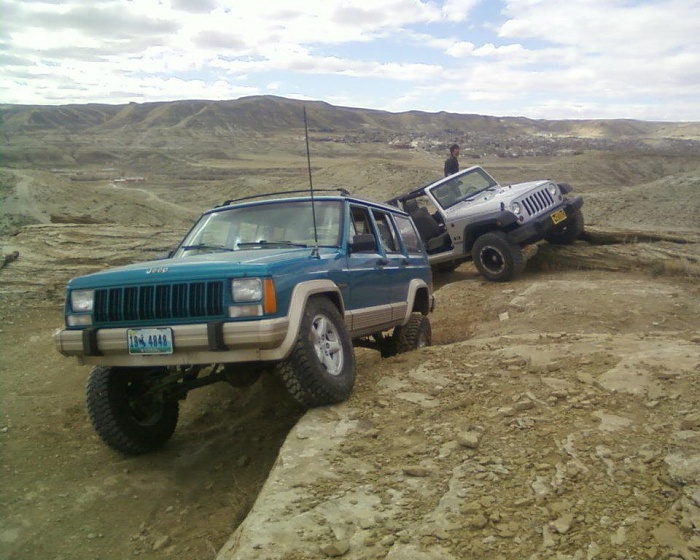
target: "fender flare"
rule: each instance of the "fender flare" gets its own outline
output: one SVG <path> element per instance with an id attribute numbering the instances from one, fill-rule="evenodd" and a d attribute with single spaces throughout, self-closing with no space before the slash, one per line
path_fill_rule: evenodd
<path id="1" fill-rule="evenodd" d="M 510 226 L 517 223 L 517 217 L 511 212 L 504 210 L 485 214 L 475 221 L 468 223 L 465 227 L 463 234 L 463 241 L 465 254 L 469 254 L 472 246 L 478 237 L 486 230 L 491 230 L 495 229 L 502 230 L 508 230 Z"/>
<path id="2" fill-rule="evenodd" d="M 261 351 L 261 359 L 275 361 L 286 358 L 292 350 L 300 329 L 303 314 L 308 301 L 312 296 L 320 294 L 331 294 L 331 301 L 337 306 L 341 316 L 345 317 L 345 307 L 340 289 L 333 281 L 326 279 L 320 279 L 300 283 L 295 286 L 291 295 L 288 313 L 288 326 L 287 333 L 281 344 L 277 348 Z"/>
<path id="3" fill-rule="evenodd" d="M 410 281 L 408 289 L 406 313 L 402 322 L 403 325 L 407 324 L 413 312 L 419 312 L 426 316 L 433 311 L 435 303 L 429 284 L 421 279 L 415 278 Z M 416 300 L 418 292 L 424 289 L 428 294 L 427 300 L 416 305 Z"/>

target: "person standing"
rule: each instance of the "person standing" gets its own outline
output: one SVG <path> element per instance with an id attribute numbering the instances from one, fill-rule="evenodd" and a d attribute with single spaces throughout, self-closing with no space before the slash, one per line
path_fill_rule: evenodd
<path id="1" fill-rule="evenodd" d="M 455 173 L 459 172 L 459 164 L 458 159 L 460 151 L 459 145 L 454 144 L 449 147 L 450 155 L 445 162 L 444 167 L 444 173 L 446 177 Z"/>

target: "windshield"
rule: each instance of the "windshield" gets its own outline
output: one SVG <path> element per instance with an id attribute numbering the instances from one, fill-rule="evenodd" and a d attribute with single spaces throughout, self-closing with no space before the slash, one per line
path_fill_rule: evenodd
<path id="1" fill-rule="evenodd" d="M 211 213 L 202 217 L 184 241 L 175 256 L 223 251 L 236 251 L 244 249 L 315 246 L 312 206 L 310 201 L 282 201 L 229 209 Z M 342 220 L 342 203 L 338 201 L 315 201 L 315 207 L 318 241 L 318 245 L 337 247 L 340 243 Z"/>
<path id="2" fill-rule="evenodd" d="M 468 172 L 455 176 L 431 190 L 431 194 L 435 197 L 440 205 L 445 209 L 450 207 L 461 201 L 466 200 L 483 191 L 498 186 L 497 182 L 481 168 L 476 168 Z"/>

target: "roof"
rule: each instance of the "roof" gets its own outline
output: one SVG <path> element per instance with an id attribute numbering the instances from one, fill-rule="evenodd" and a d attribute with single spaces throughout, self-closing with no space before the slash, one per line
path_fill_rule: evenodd
<path id="1" fill-rule="evenodd" d="M 312 199 L 311 192 L 307 189 L 303 190 L 293 190 L 258 194 L 235 199 L 228 200 L 205 213 L 216 211 L 222 211 L 227 207 L 252 205 L 263 203 L 282 201 L 308 201 Z M 384 202 L 375 201 L 353 196 L 346 189 L 323 189 L 314 191 L 313 201 L 346 200 L 359 204 L 373 207 L 394 213 L 401 214 L 407 214 L 395 205 L 388 204 Z M 332 192 L 339 193 L 334 195 L 324 194 L 317 196 L 318 192 L 325 193 Z M 307 196 L 288 196 L 291 195 L 297 195 L 302 193 Z"/>

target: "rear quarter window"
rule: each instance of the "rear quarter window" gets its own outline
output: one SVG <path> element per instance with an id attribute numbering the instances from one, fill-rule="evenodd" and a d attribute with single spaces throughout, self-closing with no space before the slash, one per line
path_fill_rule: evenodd
<path id="1" fill-rule="evenodd" d="M 413 223 L 408 217 L 397 215 L 394 217 L 405 246 L 408 253 L 422 253 L 423 250 L 420 239 Z"/>
<path id="2" fill-rule="evenodd" d="M 377 227 L 379 237 L 384 248 L 387 253 L 401 253 L 401 248 L 399 245 L 397 238 L 397 234 L 390 217 L 387 213 L 375 210 L 372 211 Z"/>

